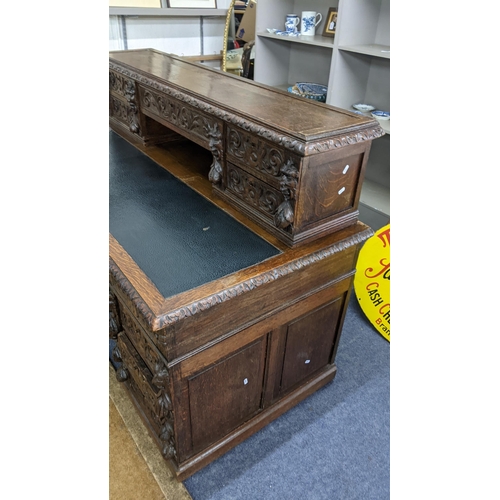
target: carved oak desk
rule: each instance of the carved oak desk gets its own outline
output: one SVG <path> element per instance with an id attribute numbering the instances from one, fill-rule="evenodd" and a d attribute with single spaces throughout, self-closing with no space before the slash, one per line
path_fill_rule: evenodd
<path id="1" fill-rule="evenodd" d="M 358 221 L 358 205 L 365 168 L 372 140 L 384 134 L 376 120 L 301 98 L 282 91 L 150 49 L 110 52 L 110 126 L 115 130 L 127 133 L 145 144 L 152 144 L 173 139 L 179 134 L 211 151 L 213 156 L 209 179 L 217 193 L 287 245 L 292 246 L 320 237 L 324 234 L 353 225 Z"/>
<path id="2" fill-rule="evenodd" d="M 178 479 L 182 480 L 242 441 L 334 378 L 336 371 L 335 358 L 360 246 L 374 231 L 358 222 L 336 232 L 295 247 L 289 247 L 225 201 L 214 195 L 206 177 L 212 160 L 210 152 L 188 142 L 144 148 L 134 145 L 110 130 L 110 335 L 117 340 L 113 358 L 119 365 L 117 376 L 125 385 L 144 422 Z"/>

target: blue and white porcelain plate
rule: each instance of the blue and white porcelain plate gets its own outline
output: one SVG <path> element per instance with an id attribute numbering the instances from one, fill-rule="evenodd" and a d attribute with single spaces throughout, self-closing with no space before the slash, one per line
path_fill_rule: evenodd
<path id="1" fill-rule="evenodd" d="M 362 103 L 357 103 L 359 104 L 354 104 L 353 107 L 355 109 L 362 112 L 369 112 L 375 110 L 375 107 L 371 105 Z"/>
<path id="2" fill-rule="evenodd" d="M 309 94 L 313 94 L 318 96 L 321 95 L 326 95 L 329 88 L 321 84 L 308 82 L 299 82 L 295 84 L 299 90 L 303 93 Z"/>
<path id="3" fill-rule="evenodd" d="M 372 111 L 371 115 L 375 118 L 379 119 L 380 120 L 389 120 L 390 118 L 390 113 L 386 111 L 378 110 L 374 110 L 376 111 Z"/>
<path id="4" fill-rule="evenodd" d="M 301 97 L 314 100 L 320 102 L 326 102 L 326 94 L 317 94 L 302 92 L 298 89 L 297 85 L 292 86 L 288 87 L 288 92 Z"/>

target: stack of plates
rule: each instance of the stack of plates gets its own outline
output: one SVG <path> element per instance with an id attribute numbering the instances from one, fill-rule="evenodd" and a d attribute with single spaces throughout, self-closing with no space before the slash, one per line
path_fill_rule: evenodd
<path id="1" fill-rule="evenodd" d="M 321 84 L 306 82 L 299 82 L 294 85 L 287 88 L 289 93 L 303 97 L 321 102 L 325 102 L 327 93 L 328 87 Z"/>

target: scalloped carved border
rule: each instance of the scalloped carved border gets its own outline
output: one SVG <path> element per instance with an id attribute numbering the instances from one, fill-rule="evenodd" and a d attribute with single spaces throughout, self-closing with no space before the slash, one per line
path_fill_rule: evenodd
<path id="1" fill-rule="evenodd" d="M 160 91 L 216 117 L 224 121 L 238 126 L 242 129 L 267 139 L 274 143 L 305 156 L 340 148 L 361 142 L 378 138 L 385 134 L 380 126 L 369 127 L 365 129 L 339 135 L 333 138 L 307 143 L 276 132 L 261 125 L 251 122 L 247 119 L 211 105 L 203 101 L 171 87 L 110 61 L 109 68 L 149 87 Z"/>
<path id="2" fill-rule="evenodd" d="M 109 271 L 114 280 L 122 291 L 124 292 L 129 299 L 131 303 L 150 327 L 155 323 L 156 316 L 137 292 L 130 282 L 125 276 L 110 256 L 109 261 Z"/>
<path id="3" fill-rule="evenodd" d="M 243 282 L 220 292 L 157 317 L 151 311 L 111 259 L 110 260 L 110 270 L 120 286 L 144 317 L 152 329 L 156 331 L 178 322 L 187 317 L 193 316 L 207 310 L 216 305 L 230 300 L 238 296 L 253 290 L 264 284 L 274 281 L 346 249 L 354 245 L 358 245 L 373 235 L 374 231 L 370 228 L 339 242 L 307 256 L 303 257 Z"/>

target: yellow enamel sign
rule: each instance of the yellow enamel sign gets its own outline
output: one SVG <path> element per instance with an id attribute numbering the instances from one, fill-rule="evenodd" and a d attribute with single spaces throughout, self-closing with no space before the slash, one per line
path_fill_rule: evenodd
<path id="1" fill-rule="evenodd" d="M 374 236 L 368 239 L 360 250 L 354 281 L 354 290 L 361 308 L 369 320 L 383 337 L 390 342 L 390 224 L 375 232 Z"/>

